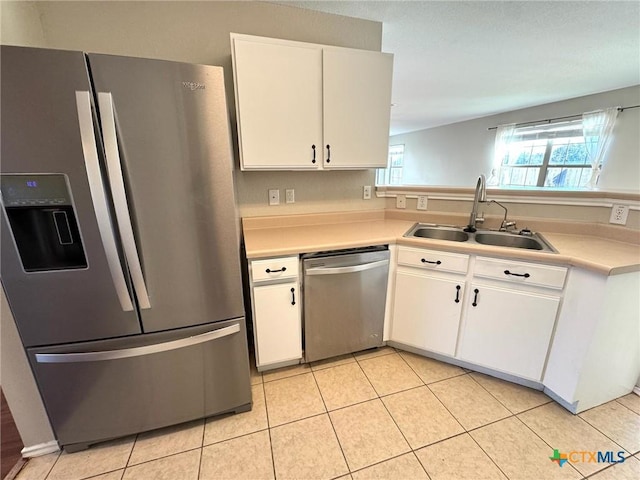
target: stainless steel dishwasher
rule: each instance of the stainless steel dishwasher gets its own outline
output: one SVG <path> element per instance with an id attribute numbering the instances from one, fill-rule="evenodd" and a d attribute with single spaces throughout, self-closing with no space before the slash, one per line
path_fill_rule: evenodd
<path id="1" fill-rule="evenodd" d="M 366 349 L 381 346 L 383 341 L 383 330 L 389 262 L 389 251 L 386 245 L 364 248 L 325 252 L 303 255 L 304 290 L 304 320 L 305 360 L 309 362 Z"/>

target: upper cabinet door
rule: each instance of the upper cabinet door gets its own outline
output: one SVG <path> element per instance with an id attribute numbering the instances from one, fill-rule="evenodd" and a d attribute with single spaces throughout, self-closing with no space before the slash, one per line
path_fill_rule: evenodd
<path id="1" fill-rule="evenodd" d="M 276 44 L 236 39 L 234 41 L 234 70 L 240 146 L 241 168 L 255 170 L 266 169 L 270 170 L 315 169 L 321 168 L 323 159 L 322 136 L 322 51 L 320 47 Z"/>
<path id="2" fill-rule="evenodd" d="M 328 48 L 323 50 L 323 88 L 324 130 L 323 165 L 325 169 L 382 168 L 387 167 L 390 115 L 393 59 L 392 54 L 349 49 L 338 49 Z"/>

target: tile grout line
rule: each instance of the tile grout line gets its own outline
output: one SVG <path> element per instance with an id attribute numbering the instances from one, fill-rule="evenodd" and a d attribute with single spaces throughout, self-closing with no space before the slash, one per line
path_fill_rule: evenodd
<path id="1" fill-rule="evenodd" d="M 43 478 L 43 480 L 47 480 L 53 469 L 57 463 L 62 453 L 62 448 L 58 453 L 58 454 L 55 460 L 52 465 L 47 472 Z M 23 468 L 19 471 L 23 471 L 21 470 L 24 469 L 24 465 Z M 21 472 L 18 472 L 18 476 L 19 474 Z"/>
<path id="2" fill-rule="evenodd" d="M 312 375 L 315 383 L 318 390 L 325 409 L 325 413 L 329 421 L 336 440 L 340 449 L 343 458 L 349 475 L 351 470 L 348 462 L 343 448 L 332 420 L 321 390 L 314 373 L 312 370 Z"/>
<path id="3" fill-rule="evenodd" d="M 552 446 L 547 442 L 525 422 L 516 415 L 513 416 L 521 423 L 537 437 L 553 451 L 554 450 Z M 576 471 L 580 476 L 584 478 L 585 476 L 575 467 L 569 462 L 567 462 L 572 469 Z M 535 407 L 538 408 L 540 407 Z"/>
<path id="4" fill-rule="evenodd" d="M 579 414 L 575 415 L 575 416 L 579 418 L 589 425 L 591 427 L 608 439 L 616 445 L 618 446 L 624 451 L 630 455 L 628 456 L 632 456 L 635 454 L 634 453 L 628 450 L 612 438 L 607 434 L 601 430 Z M 596 408 L 598 407 L 593 407 Z"/>
<path id="5" fill-rule="evenodd" d="M 629 410 L 633 413 L 640 416 L 640 413 L 637 412 L 632 409 L 626 405 L 620 402 L 619 403 L 619 398 L 629 395 L 629 394 L 625 395 L 624 395 L 613 400 L 614 401 L 628 410 Z M 598 408 L 596 407 L 591 407 L 594 408 Z M 632 391 L 631 393 L 633 393 Z M 587 409 L 586 411 L 588 411 Z"/>
<path id="6" fill-rule="evenodd" d="M 207 421 L 205 417 L 204 422 L 202 434 L 202 439 L 200 449 L 200 453 L 198 465 L 198 470 L 196 479 L 200 479 L 202 467 L 203 453 L 206 429 Z"/>
<path id="7" fill-rule="evenodd" d="M 276 479 L 275 458 L 274 458 L 272 441 L 271 434 L 271 427 L 269 417 L 268 408 L 268 404 L 265 386 L 264 377 L 263 375 L 262 381 L 263 379 L 262 386 L 265 403 L 265 412 L 267 419 L 267 430 L 269 438 L 269 445 L 271 454 L 273 478 Z"/>

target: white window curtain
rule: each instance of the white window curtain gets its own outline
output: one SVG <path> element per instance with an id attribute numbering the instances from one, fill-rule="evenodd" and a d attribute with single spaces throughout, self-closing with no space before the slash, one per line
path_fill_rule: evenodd
<path id="1" fill-rule="evenodd" d="M 604 163 L 604 157 L 619 110 L 618 107 L 607 108 L 607 109 L 589 112 L 584 113 L 582 117 L 583 133 L 586 151 L 592 167 L 591 177 L 589 183 L 591 188 L 595 187 L 597 183 L 599 175 Z"/>
<path id="2" fill-rule="evenodd" d="M 516 132 L 516 123 L 497 126 L 494 147 L 494 159 L 493 166 L 486 184 L 494 186 L 500 184 L 501 172 L 501 167 L 504 157 L 508 150 L 510 142 L 512 142 Z"/>

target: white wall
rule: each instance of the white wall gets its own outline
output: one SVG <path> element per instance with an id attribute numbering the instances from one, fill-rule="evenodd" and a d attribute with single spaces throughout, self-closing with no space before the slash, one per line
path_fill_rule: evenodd
<path id="1" fill-rule="evenodd" d="M 495 131 L 486 129 L 502 124 L 526 122 L 577 114 L 606 107 L 640 105 L 640 86 L 626 88 L 510 112 L 391 137 L 390 144 L 405 144 L 404 184 L 412 185 L 474 186 L 479 173 L 489 174 L 492 166 Z M 640 108 L 623 111 L 619 114 L 608 153 L 607 161 L 599 182 L 599 188 L 606 190 L 629 190 L 640 192 Z"/>

